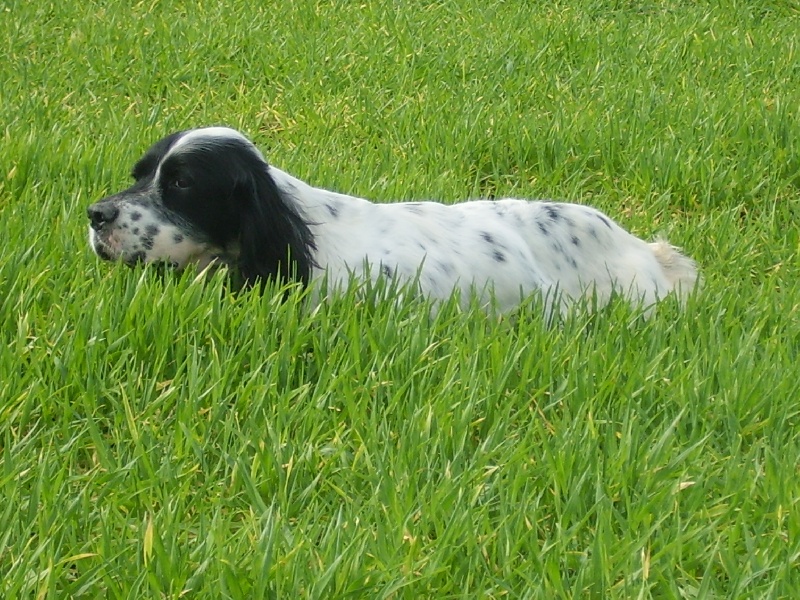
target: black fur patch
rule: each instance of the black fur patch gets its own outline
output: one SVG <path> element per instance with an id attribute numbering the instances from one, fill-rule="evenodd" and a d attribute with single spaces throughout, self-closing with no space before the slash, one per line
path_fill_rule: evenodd
<path id="1" fill-rule="evenodd" d="M 561 217 L 560 211 L 559 207 L 551 204 L 546 204 L 544 208 L 548 216 L 552 221 L 558 221 Z"/>
<path id="2" fill-rule="evenodd" d="M 547 226 L 544 222 L 540 221 L 538 221 L 538 227 L 540 230 L 542 234 L 546 236 L 550 234 L 549 230 Z"/>

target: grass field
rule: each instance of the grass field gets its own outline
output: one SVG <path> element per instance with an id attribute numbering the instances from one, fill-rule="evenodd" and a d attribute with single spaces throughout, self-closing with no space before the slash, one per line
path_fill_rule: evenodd
<path id="1" fill-rule="evenodd" d="M 326 1 L 193 3 L 168 0 L 128 4 L 97 1 L 31 2 L 0 0 L 0 124 L 0 550 L 1 598 L 800 598 L 800 5 L 789 1 L 647 2 Z M 536 299 L 505 320 L 447 303 L 433 319 L 422 302 L 388 303 L 350 292 L 311 312 L 300 293 L 225 294 L 219 276 L 206 283 L 98 262 L 87 246 L 86 204 L 126 185 L 129 168 L 147 146 L 170 131 L 206 124 L 227 124 L 247 132 L 274 163 L 315 185 L 381 200 L 515 196 L 566 199 L 596 205 L 642 238 L 664 233 L 699 261 L 706 284 L 683 311 L 668 299 L 648 321 L 620 302 L 593 314 L 580 309 L 548 328 Z"/>

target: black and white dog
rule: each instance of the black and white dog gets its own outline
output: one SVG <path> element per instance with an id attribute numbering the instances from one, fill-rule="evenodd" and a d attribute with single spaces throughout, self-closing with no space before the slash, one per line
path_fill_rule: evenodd
<path id="1" fill-rule="evenodd" d="M 155 143 L 133 169 L 134 185 L 88 207 L 90 245 L 101 258 L 133 264 L 163 261 L 181 270 L 192 263 L 200 269 L 218 263 L 237 269 L 247 284 L 275 276 L 309 282 L 327 276 L 329 285 L 347 285 L 353 275 L 415 283 L 424 295 L 443 300 L 458 288 L 465 303 L 472 293 L 506 311 L 516 306 L 534 291 L 561 298 L 561 304 L 593 292 L 602 305 L 614 290 L 646 306 L 674 291 L 683 298 L 694 288 L 698 277 L 694 262 L 664 241 L 649 243 L 631 235 L 598 210 L 582 205 L 512 199 L 473 201 L 452 205 L 429 202 L 378 203 L 313 187 L 268 164 L 256 146 L 237 131 L 219 126 L 175 133 Z"/>

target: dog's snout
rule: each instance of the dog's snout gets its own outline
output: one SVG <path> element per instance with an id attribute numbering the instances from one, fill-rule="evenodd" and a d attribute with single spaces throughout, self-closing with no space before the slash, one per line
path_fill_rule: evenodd
<path id="1" fill-rule="evenodd" d="M 98 203 L 93 204 L 87 208 L 87 214 L 93 229 L 99 230 L 106 224 L 112 223 L 117 217 L 119 213 L 119 209 L 111 203 L 98 202 Z"/>

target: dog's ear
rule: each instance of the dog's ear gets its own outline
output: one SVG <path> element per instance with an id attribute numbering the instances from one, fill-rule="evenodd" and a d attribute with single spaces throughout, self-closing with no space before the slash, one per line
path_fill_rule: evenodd
<path id="1" fill-rule="evenodd" d="M 313 263 L 312 252 L 314 248 L 313 238 L 308 226 L 294 206 L 291 198 L 285 198 L 270 175 L 268 164 L 262 163 L 257 168 L 249 170 L 247 175 L 237 186 L 235 193 L 240 216 L 240 229 L 238 267 L 245 285 L 252 285 L 259 281 L 263 282 L 270 278 L 308 283 Z"/>

